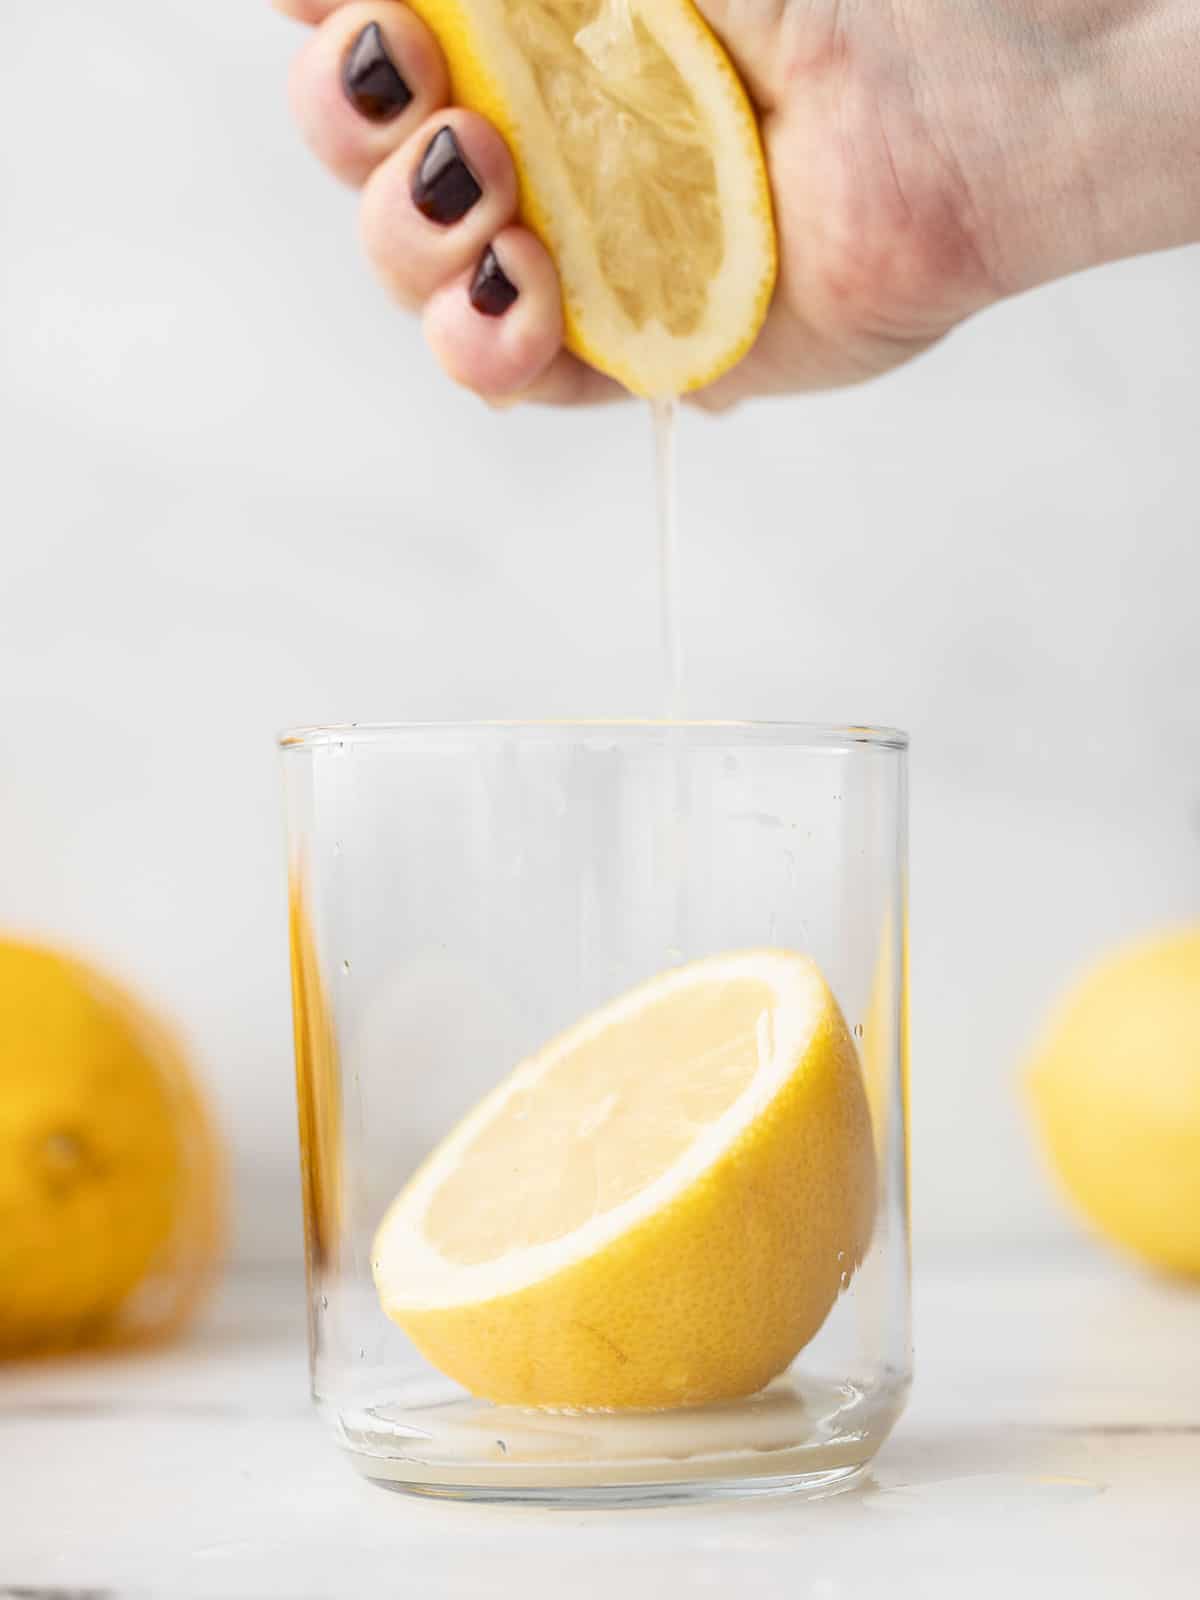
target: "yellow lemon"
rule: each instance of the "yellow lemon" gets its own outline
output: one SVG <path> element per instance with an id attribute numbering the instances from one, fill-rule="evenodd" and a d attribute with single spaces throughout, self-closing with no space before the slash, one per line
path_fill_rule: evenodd
<path id="1" fill-rule="evenodd" d="M 508 141 L 517 168 L 522 218 L 545 242 L 560 271 L 567 346 L 637 394 L 666 396 L 710 382 L 747 352 L 766 314 L 775 279 L 776 253 L 769 190 L 755 116 L 734 68 L 689 0 L 411 0 L 416 11 L 436 33 L 448 61 L 455 100 L 489 117 Z"/>
<path id="2" fill-rule="evenodd" d="M 0 939 L 0 1355 L 26 1354 L 84 1343 L 143 1336 L 176 1325 L 206 1284 L 217 1250 L 221 1224 L 220 1170 L 215 1136 L 176 1042 L 139 1003 L 89 966 L 50 949 Z"/>
<path id="3" fill-rule="evenodd" d="M 869 1244 L 877 1193 L 870 1116 L 854 1046 L 829 987 L 808 957 L 784 951 L 750 951 L 714 957 L 662 974 L 583 1020 L 516 1069 L 438 1147 L 392 1206 L 374 1240 L 373 1270 L 383 1306 L 433 1364 L 479 1396 L 498 1402 L 557 1408 L 663 1408 L 752 1394 L 771 1380 L 817 1332 Z"/>
<path id="4" fill-rule="evenodd" d="M 1152 1264 L 1179 1273 L 1200 1275 L 1200 928 L 1158 936 L 1116 954 L 1094 970 L 1066 998 L 1031 1063 L 1027 1086 L 1049 1161 L 1067 1195 L 1101 1234 Z"/>

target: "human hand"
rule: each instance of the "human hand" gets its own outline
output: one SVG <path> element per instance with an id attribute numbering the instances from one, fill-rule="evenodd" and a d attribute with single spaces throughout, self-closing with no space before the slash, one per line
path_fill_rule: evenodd
<path id="1" fill-rule="evenodd" d="M 1200 34 L 1183 0 L 699 0 L 699 7 L 733 56 L 760 115 L 780 245 L 779 280 L 767 321 L 747 358 L 694 400 L 716 409 L 750 396 L 845 384 L 877 375 L 933 344 L 967 316 L 1006 295 L 1103 260 L 1200 237 L 1200 186 L 1193 181 L 1200 135 Z M 427 340 L 449 376 L 492 401 L 527 399 L 561 403 L 617 397 L 623 390 L 563 349 L 558 275 L 544 245 L 516 220 L 516 178 L 506 146 L 486 119 L 449 103 L 446 65 L 431 32 L 399 0 L 275 0 L 278 9 L 315 27 L 292 72 L 292 103 L 309 144 L 335 175 L 363 188 L 362 231 L 373 269 L 401 304 L 421 312 Z M 414 204 L 411 181 L 445 126 L 457 142 L 442 140 L 450 221 L 431 221 Z"/>

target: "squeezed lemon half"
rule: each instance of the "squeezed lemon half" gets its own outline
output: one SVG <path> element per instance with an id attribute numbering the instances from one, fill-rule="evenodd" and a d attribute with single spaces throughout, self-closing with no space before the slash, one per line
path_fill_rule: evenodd
<path id="1" fill-rule="evenodd" d="M 454 100 L 488 116 L 506 138 L 516 163 L 523 220 L 542 238 L 557 263 L 562 285 L 567 346 L 638 395 L 669 396 L 709 383 L 746 353 L 765 317 L 775 280 L 776 252 L 769 190 L 755 115 L 731 61 L 689 0 L 413 0 L 414 8 L 437 35 L 449 64 Z"/>
<path id="2" fill-rule="evenodd" d="M 583 1020 L 516 1069 L 438 1147 L 392 1206 L 374 1239 L 373 1270 L 383 1307 L 434 1365 L 483 1398 L 519 1405 L 588 1409 L 661 1408 L 750 1395 L 783 1370 L 820 1327 L 869 1244 L 877 1192 L 871 1120 L 855 1049 L 831 991 L 809 958 L 785 951 L 752 951 L 714 957 L 661 975 Z"/>

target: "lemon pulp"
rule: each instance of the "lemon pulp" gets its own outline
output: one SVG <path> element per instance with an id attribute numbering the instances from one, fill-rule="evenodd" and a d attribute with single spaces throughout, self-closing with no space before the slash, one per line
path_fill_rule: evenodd
<path id="1" fill-rule="evenodd" d="M 685 991 L 667 996 L 651 1010 L 582 1042 L 572 1053 L 568 1066 L 515 1093 L 465 1150 L 462 1164 L 440 1189 L 426 1219 L 427 1232 L 445 1259 L 463 1264 L 493 1259 L 513 1249 L 546 1243 L 576 1231 L 595 1214 L 613 1211 L 673 1164 L 694 1141 L 698 1131 L 714 1123 L 747 1085 L 757 1061 L 756 1020 L 770 1008 L 767 986 L 742 979 L 713 989 L 697 1001 Z M 481 1191 L 495 1197 L 487 1208 L 478 1206 Z M 514 1170 L 524 1175 L 519 1187 L 510 1182 Z"/>
<path id="2" fill-rule="evenodd" d="M 635 329 L 655 318 L 677 336 L 692 333 L 704 317 L 708 282 L 716 275 L 725 252 L 715 164 L 708 148 L 704 118 L 681 73 L 641 19 L 631 15 L 627 4 L 605 0 L 506 0 L 504 12 L 529 63 L 543 108 L 559 134 L 558 148 L 581 210 L 593 219 L 595 247 L 601 272 Z"/>

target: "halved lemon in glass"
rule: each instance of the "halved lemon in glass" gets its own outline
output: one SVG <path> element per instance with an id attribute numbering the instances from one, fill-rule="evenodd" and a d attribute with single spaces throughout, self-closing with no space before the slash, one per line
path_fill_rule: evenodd
<path id="1" fill-rule="evenodd" d="M 814 962 L 799 953 L 767 950 L 720 955 L 662 974 L 584 1019 L 517 1068 L 437 1148 L 390 1209 L 375 1238 L 372 1267 L 383 1307 L 434 1365 L 480 1397 L 507 1404 L 574 1409 L 656 1409 L 743 1396 L 767 1385 L 817 1332 L 869 1245 L 876 1200 L 876 1169 L 870 1115 L 856 1051 L 835 1000 Z"/>
<path id="2" fill-rule="evenodd" d="M 775 280 L 776 250 L 769 189 L 755 114 L 733 65 L 689 0 L 412 0 L 413 7 L 438 36 L 447 59 L 455 101 L 487 116 L 507 139 L 517 168 L 522 218 L 545 242 L 560 271 L 567 347 L 638 395 L 667 396 L 702 386 L 736 363 L 752 344 L 767 312 Z"/>

